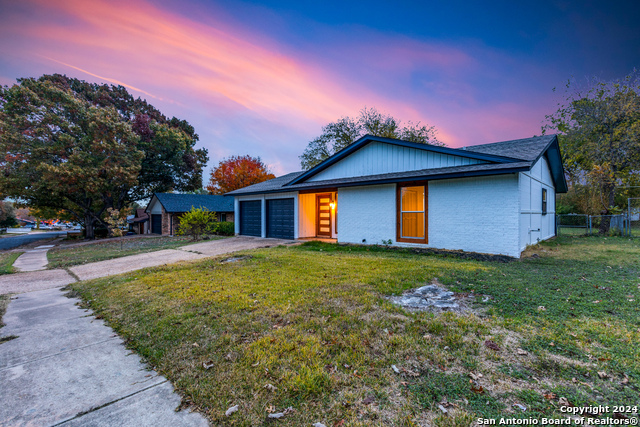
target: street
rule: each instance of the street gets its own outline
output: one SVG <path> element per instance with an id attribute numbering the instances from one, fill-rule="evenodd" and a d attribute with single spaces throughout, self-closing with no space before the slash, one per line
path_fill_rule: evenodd
<path id="1" fill-rule="evenodd" d="M 0 238 L 0 250 L 12 249 L 22 245 L 43 239 L 47 239 L 51 238 L 56 237 L 66 236 L 67 232 L 65 231 L 53 231 L 55 232 L 31 233 L 27 234 L 8 237 Z"/>

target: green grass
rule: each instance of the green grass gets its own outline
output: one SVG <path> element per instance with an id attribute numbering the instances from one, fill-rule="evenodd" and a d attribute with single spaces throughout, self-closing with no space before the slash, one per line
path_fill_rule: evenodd
<path id="1" fill-rule="evenodd" d="M 278 421 L 278 425 L 296 426 L 321 422 L 327 425 L 361 426 L 376 425 L 467 425 L 477 417 L 560 416 L 559 399 L 564 396 L 574 405 L 605 404 L 633 404 L 640 401 L 640 325 L 638 299 L 640 292 L 640 243 L 634 239 L 589 237 L 560 239 L 529 249 L 540 257 L 508 263 L 483 262 L 370 247 L 341 246 L 314 242 L 299 246 L 247 251 L 249 258 L 230 264 L 213 259 L 74 284 L 72 288 L 158 371 L 169 378 L 184 397 L 183 403 L 203 412 L 214 425 L 249 426 L 267 424 L 267 409 L 281 411 L 290 406 L 296 410 Z M 476 313 L 410 313 L 389 303 L 385 298 L 436 279 L 461 295 L 477 295 Z M 442 417 L 437 404 L 449 405 L 452 417 Z M 224 415 L 226 408 L 240 404 L 240 410 L 229 418 Z M 501 346 L 498 352 L 483 344 L 489 339 Z M 516 403 L 527 406 L 527 413 L 513 407 Z M 517 348 L 526 349 L 528 355 L 517 355 Z M 278 388 L 272 392 L 264 387 L 268 383 Z M 395 364 L 400 374 L 390 368 Z"/>
<path id="2" fill-rule="evenodd" d="M 149 238 L 135 238 L 119 240 L 111 240 L 97 241 L 91 244 L 69 247 L 61 246 L 51 249 L 47 254 L 49 262 L 48 267 L 50 269 L 62 268 L 132 255 L 166 249 L 171 249 L 194 243 L 189 237 L 151 237 Z M 214 240 L 225 238 L 216 236 L 210 239 Z"/>
<path id="3" fill-rule="evenodd" d="M 6 310 L 10 301 L 10 294 L 0 294 L 0 328 L 4 326 L 5 325 L 2 320 L 3 317 L 6 312 Z"/>
<path id="4" fill-rule="evenodd" d="M 0 253 L 0 275 L 9 274 L 14 273 L 14 269 L 12 265 L 15 261 L 23 252 L 8 252 L 6 253 Z"/>

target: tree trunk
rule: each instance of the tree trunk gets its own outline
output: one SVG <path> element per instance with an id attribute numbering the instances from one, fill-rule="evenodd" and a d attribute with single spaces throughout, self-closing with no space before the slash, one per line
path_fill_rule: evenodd
<path id="1" fill-rule="evenodd" d="M 94 221 L 95 221 L 93 217 L 90 213 L 85 213 L 85 239 L 88 240 L 93 240 L 95 239 L 94 228 Z"/>
<path id="2" fill-rule="evenodd" d="M 607 208 L 601 211 L 601 215 L 611 215 L 610 209 L 614 206 L 615 200 L 615 186 L 611 184 L 604 184 L 603 190 L 608 196 L 608 204 Z M 604 234 L 608 233 L 610 229 L 611 218 L 610 216 L 602 217 L 599 229 L 599 234 Z"/>

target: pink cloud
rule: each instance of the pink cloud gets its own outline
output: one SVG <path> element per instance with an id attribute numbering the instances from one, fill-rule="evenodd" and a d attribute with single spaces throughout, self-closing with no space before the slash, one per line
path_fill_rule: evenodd
<path id="1" fill-rule="evenodd" d="M 5 18 L 0 18 L 0 51 L 12 60 L 30 64 L 39 73 L 63 72 L 84 79 L 124 85 L 133 93 L 146 98 L 164 112 L 186 119 L 195 125 L 210 153 L 214 165 L 221 157 L 237 154 L 259 155 L 280 174 L 296 168 L 298 156 L 311 138 L 319 133 L 322 125 L 346 115 L 356 115 L 363 106 L 374 107 L 404 120 L 421 121 L 439 127 L 441 140 L 456 146 L 530 135 L 526 119 L 540 114 L 535 108 L 505 100 L 479 102 L 479 89 L 472 81 L 475 75 L 482 77 L 495 72 L 482 61 L 478 54 L 462 47 L 414 40 L 404 36 L 377 33 L 373 30 L 329 29 L 340 42 L 323 45 L 321 49 L 287 45 L 248 29 L 223 15 L 195 16 L 193 5 L 186 4 L 182 15 L 143 0 L 26 0 L 7 10 Z"/>

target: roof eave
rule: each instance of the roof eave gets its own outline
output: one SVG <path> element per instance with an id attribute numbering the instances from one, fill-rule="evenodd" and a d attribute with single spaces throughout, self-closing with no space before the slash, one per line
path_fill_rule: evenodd
<path id="1" fill-rule="evenodd" d="M 558 138 L 555 134 L 553 138 L 536 159 L 534 160 L 532 164 L 537 163 L 544 155 L 550 165 L 552 180 L 554 181 L 555 193 L 566 193 L 568 190 L 568 186 L 566 180 Z"/>
<path id="2" fill-rule="evenodd" d="M 306 190 L 310 190 L 328 188 L 339 188 L 361 186 L 376 185 L 392 183 L 416 181 L 422 180 L 433 181 L 438 180 L 460 178 L 480 176 L 503 175 L 528 171 L 531 169 L 532 163 L 529 167 L 524 167 L 501 169 L 498 171 L 493 170 L 481 171 L 477 171 L 455 172 L 437 175 L 419 175 L 408 177 L 399 177 L 393 178 L 352 182 L 323 184 L 320 180 L 317 185 L 313 185 L 297 188 L 293 188 L 285 186 L 277 189 L 262 191 L 248 192 L 234 195 L 235 197 L 246 196 L 261 194 L 267 194 Z"/>
<path id="3" fill-rule="evenodd" d="M 154 199 L 158 200 L 159 203 L 159 200 L 156 195 L 156 193 L 154 193 L 151 198 L 149 202 L 145 208 L 145 211 L 148 215 L 150 212 L 148 210 L 152 203 L 153 203 Z"/>

